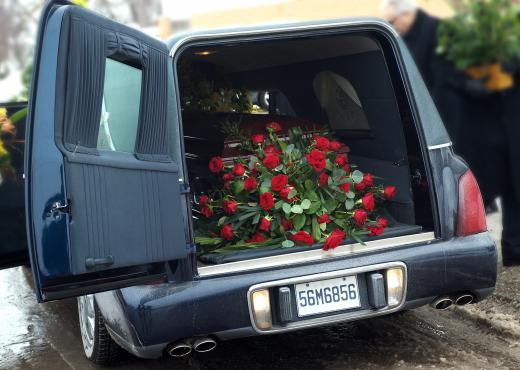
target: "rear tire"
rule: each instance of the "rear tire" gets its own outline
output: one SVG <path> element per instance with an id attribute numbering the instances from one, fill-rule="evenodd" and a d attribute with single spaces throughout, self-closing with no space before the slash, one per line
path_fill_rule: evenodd
<path id="1" fill-rule="evenodd" d="M 105 325 L 104 320 L 92 294 L 86 296 L 78 297 L 78 307 L 80 330 L 85 354 L 88 359 L 95 364 L 103 366 L 110 365 L 118 362 L 123 354 L 123 350 L 111 337 Z"/>

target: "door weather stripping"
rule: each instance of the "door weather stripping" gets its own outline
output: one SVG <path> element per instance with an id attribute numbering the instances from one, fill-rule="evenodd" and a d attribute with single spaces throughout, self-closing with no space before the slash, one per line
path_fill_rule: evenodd
<path id="1" fill-rule="evenodd" d="M 231 37 L 237 37 L 260 36 L 265 35 L 269 36 L 275 33 L 277 34 L 291 32 L 313 31 L 317 30 L 338 29 L 353 26 L 378 26 L 393 34 L 397 39 L 399 36 L 395 29 L 386 22 L 376 18 L 369 19 L 354 19 L 335 22 L 328 22 L 317 24 L 300 24 L 296 23 L 258 29 L 251 28 L 242 30 L 238 29 L 221 32 L 217 31 L 210 31 L 206 33 L 190 34 L 183 37 L 174 44 L 170 50 L 170 57 L 174 57 L 179 49 L 187 43 L 202 40 L 219 40 Z"/>
<path id="2" fill-rule="evenodd" d="M 432 231 L 423 233 L 365 242 L 365 244 L 358 243 L 342 245 L 333 250 L 325 251 L 318 249 L 301 252 L 290 253 L 282 255 L 273 256 L 209 266 L 203 266 L 198 268 L 198 276 L 202 278 L 225 274 L 229 274 L 247 271 L 287 266 L 313 262 L 326 262 L 338 258 L 344 258 L 349 256 L 389 249 L 415 244 L 428 244 L 436 239 Z"/>

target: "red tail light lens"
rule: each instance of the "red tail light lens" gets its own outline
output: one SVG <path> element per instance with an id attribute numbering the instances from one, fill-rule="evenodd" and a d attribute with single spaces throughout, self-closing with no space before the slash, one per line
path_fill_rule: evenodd
<path id="1" fill-rule="evenodd" d="M 485 210 L 482 198 L 478 184 L 472 172 L 469 169 L 459 180 L 458 220 L 457 229 L 457 236 L 463 236 L 472 235 L 486 231 L 487 229 Z"/>

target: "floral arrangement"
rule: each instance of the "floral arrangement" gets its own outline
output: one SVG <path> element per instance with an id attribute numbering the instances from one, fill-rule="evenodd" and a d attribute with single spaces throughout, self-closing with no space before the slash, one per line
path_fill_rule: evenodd
<path id="1" fill-rule="evenodd" d="M 375 186 L 373 174 L 363 173 L 353 164 L 349 162 L 347 147 L 325 131 L 317 135 L 304 135 L 299 127 L 289 129 L 288 135 L 282 135 L 280 124 L 273 122 L 266 125 L 266 134 L 256 134 L 247 139 L 255 152 L 227 164 L 219 157 L 213 157 L 209 163 L 209 170 L 220 179 L 222 185 L 207 195 L 200 196 L 198 205 L 201 216 L 197 229 L 196 241 L 204 252 L 225 252 L 271 246 L 280 246 L 284 248 L 322 243 L 324 250 L 334 249 L 349 236 L 360 243 L 363 235 L 376 236 L 382 234 L 389 221 L 379 215 L 385 200 L 395 196 L 395 186 Z"/>
<path id="2" fill-rule="evenodd" d="M 205 78 L 199 70 L 193 69 L 187 61 L 180 61 L 178 66 L 179 72 L 181 95 L 181 102 L 183 110 L 199 112 L 249 112 L 253 111 L 253 106 L 246 90 L 232 88 L 229 83 L 220 81 L 218 82 Z"/>
<path id="3" fill-rule="evenodd" d="M 0 185 L 7 178 L 14 178 L 15 174 L 15 171 L 11 163 L 11 155 L 5 142 L 4 137 L 12 138 L 16 136 L 16 129 L 11 119 L 7 115 L 7 110 L 4 108 L 0 108 Z"/>

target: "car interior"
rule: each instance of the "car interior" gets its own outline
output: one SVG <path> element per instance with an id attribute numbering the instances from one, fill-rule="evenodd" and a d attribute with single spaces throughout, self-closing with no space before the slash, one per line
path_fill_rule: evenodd
<path id="1" fill-rule="evenodd" d="M 326 126 L 332 129 L 336 137 L 350 148 L 350 162 L 358 165 L 361 171 L 373 173 L 378 183 L 396 185 L 397 193 L 388 206 L 388 215 L 394 226 L 381 236 L 388 237 L 431 231 L 433 227 L 429 188 L 418 134 L 395 59 L 391 50 L 377 35 L 364 33 L 250 42 L 239 42 L 206 46 L 193 46 L 185 48 L 176 61 L 177 74 L 179 82 L 185 154 L 193 201 L 192 214 L 195 227 L 200 216 L 196 205 L 198 197 L 218 185 L 218 180 L 210 172 L 207 165 L 211 157 L 219 156 L 230 163 L 240 154 L 233 150 L 233 141 L 226 136 L 226 122 L 239 122 L 241 129 L 253 134 L 263 132 L 266 123 L 273 121 L 280 123 L 284 131 L 298 125 L 311 134 Z M 221 105 L 206 107 L 192 103 L 205 94 L 201 91 L 211 92 L 210 99 L 226 99 L 226 94 L 240 92 L 248 96 L 253 105 L 252 111 L 241 111 L 235 107 Z M 202 257 L 203 263 L 221 263 L 279 253 L 288 253 L 279 250 L 249 251 Z"/>

